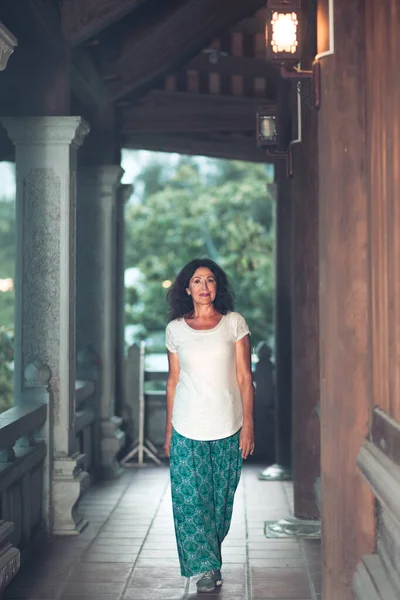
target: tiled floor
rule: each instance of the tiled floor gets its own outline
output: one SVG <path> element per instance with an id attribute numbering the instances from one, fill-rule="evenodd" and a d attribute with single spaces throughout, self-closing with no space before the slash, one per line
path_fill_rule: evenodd
<path id="1" fill-rule="evenodd" d="M 177 600 L 197 597 L 195 584 L 197 577 L 190 581 L 180 577 L 173 528 L 167 467 L 143 470 L 129 470 L 120 480 L 93 488 L 84 499 L 81 509 L 91 522 L 79 537 L 52 539 L 21 571 L 7 592 L 6 599 L 54 600 Z M 283 517 L 290 514 L 291 484 L 258 482 L 257 477 L 258 468 L 247 466 L 238 489 L 231 530 L 223 546 L 223 568 L 224 584 L 218 594 L 206 594 L 208 599 L 251 600 L 320 600 L 320 547 L 317 541 L 273 540 L 264 538 L 263 527 L 265 520 Z"/>

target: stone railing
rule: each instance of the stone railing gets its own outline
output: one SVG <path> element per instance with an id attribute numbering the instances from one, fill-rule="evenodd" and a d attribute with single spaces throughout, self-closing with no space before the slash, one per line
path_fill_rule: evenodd
<path id="1" fill-rule="evenodd" d="M 378 599 L 395 600 L 400 597 L 400 448 L 400 424 L 390 417 L 383 411 L 377 408 L 373 411 L 371 436 L 370 440 L 366 441 L 360 451 L 358 458 L 358 465 L 362 474 L 370 487 L 376 499 L 377 513 L 377 539 L 376 550 L 374 554 L 364 556 L 357 568 L 353 582 L 353 589 L 356 600 Z"/>
<path id="2" fill-rule="evenodd" d="M 77 451 L 84 456 L 83 469 L 90 474 L 93 480 L 95 469 L 96 441 L 96 396 L 95 398 L 96 387 L 94 381 L 77 381 L 75 389 L 76 414 L 75 429 L 77 444 Z"/>
<path id="3" fill-rule="evenodd" d="M 47 422 L 47 406 L 48 398 L 46 386 L 50 377 L 48 370 L 45 366 L 28 365 L 25 374 L 26 386 L 21 403 L 0 415 L 0 503 L 1 509 L 0 532 L 0 597 L 19 569 L 20 559 L 20 552 L 26 548 L 43 524 L 45 508 L 46 480 L 48 473 L 47 453 L 44 430 Z M 33 373 L 35 381 L 31 380 Z"/>

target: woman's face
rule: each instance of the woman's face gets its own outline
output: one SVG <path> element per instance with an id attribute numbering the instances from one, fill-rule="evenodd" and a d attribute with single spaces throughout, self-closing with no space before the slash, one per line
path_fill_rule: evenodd
<path id="1" fill-rule="evenodd" d="M 190 280 L 189 285 L 186 292 L 193 297 L 193 302 L 204 305 L 208 305 L 214 302 L 216 295 L 217 288 L 216 279 L 214 275 L 210 269 L 206 267 L 200 267 L 195 272 Z"/>

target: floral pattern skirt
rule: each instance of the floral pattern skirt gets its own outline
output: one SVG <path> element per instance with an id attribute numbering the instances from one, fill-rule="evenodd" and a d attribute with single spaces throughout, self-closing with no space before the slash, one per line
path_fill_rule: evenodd
<path id="1" fill-rule="evenodd" d="M 230 437 L 213 441 L 199 441 L 186 438 L 173 430 L 171 442 L 170 463 L 171 488 L 175 530 L 182 577 L 190 577 L 212 569 L 220 569 L 222 564 L 221 545 L 230 528 L 235 492 L 239 482 L 242 466 L 242 456 L 239 447 L 240 431 Z"/>

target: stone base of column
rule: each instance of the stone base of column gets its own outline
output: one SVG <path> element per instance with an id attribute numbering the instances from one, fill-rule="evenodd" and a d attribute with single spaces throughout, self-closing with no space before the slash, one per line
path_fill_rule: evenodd
<path id="1" fill-rule="evenodd" d="M 321 539 L 321 520 L 307 520 L 289 516 L 278 521 L 265 521 L 265 536 L 268 538 L 302 538 Z"/>
<path id="2" fill-rule="evenodd" d="M 122 418 L 114 416 L 109 419 L 101 421 L 100 426 L 100 453 L 101 459 L 99 476 L 103 479 L 110 479 L 120 476 L 124 470 L 119 463 L 116 458 L 118 454 L 125 442 L 125 433 L 119 428 L 122 424 Z"/>
<path id="3" fill-rule="evenodd" d="M 2 598 L 5 590 L 15 576 L 18 572 L 20 567 L 20 553 L 18 549 L 13 547 L 11 543 L 8 540 L 14 529 L 14 524 L 0 519 L 0 598 Z"/>
<path id="4" fill-rule="evenodd" d="M 53 534 L 58 535 L 78 535 L 87 524 L 87 522 L 79 513 L 77 506 L 78 500 L 88 488 L 90 484 L 90 478 L 88 473 L 83 470 L 84 454 L 75 453 L 74 455 L 67 457 L 55 457 L 53 465 L 53 505 L 54 509 L 53 518 Z"/>
<path id="5" fill-rule="evenodd" d="M 291 481 L 292 477 L 290 469 L 284 466 L 275 463 L 265 469 L 259 473 L 258 478 L 259 480 L 268 481 Z"/>

